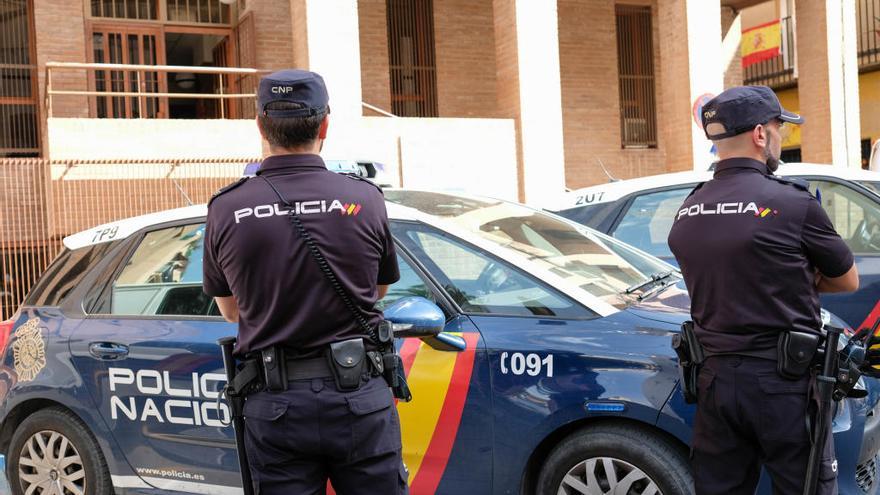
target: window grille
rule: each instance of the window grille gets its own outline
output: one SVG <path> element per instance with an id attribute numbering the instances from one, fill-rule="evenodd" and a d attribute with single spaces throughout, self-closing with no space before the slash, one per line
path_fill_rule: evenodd
<path id="1" fill-rule="evenodd" d="M 387 0 L 388 39 L 392 113 L 399 116 L 420 117 L 438 117 L 433 15 L 432 0 Z"/>
<path id="2" fill-rule="evenodd" d="M 650 7 L 623 5 L 616 5 L 617 42 L 622 146 L 626 148 L 657 147 L 656 109 L 652 31 L 652 16 Z"/>
<path id="3" fill-rule="evenodd" d="M 157 0 L 91 0 L 91 13 L 92 17 L 133 19 L 154 20 L 158 19 L 157 4 Z"/>
<path id="4" fill-rule="evenodd" d="M 0 157 L 15 157 L 38 156 L 40 151 L 38 130 L 39 126 L 36 84 L 36 66 L 34 58 L 32 6 L 29 0 L 5 0 L 2 4 L 0 19 Z"/>
<path id="5" fill-rule="evenodd" d="M 857 41 L 858 61 L 860 69 L 870 68 L 875 69 L 880 69 L 880 0 L 859 0 L 857 4 L 857 28 L 858 36 Z"/>
<path id="6" fill-rule="evenodd" d="M 231 16 L 231 7 L 222 3 L 218 0 L 91 0 L 91 7 L 90 11 L 93 18 L 108 18 L 142 20 L 160 20 L 160 7 L 164 7 L 165 20 L 172 22 L 229 25 Z"/>

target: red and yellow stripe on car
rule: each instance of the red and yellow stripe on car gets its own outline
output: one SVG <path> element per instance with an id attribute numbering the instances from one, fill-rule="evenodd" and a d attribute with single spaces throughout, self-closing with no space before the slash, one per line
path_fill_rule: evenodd
<path id="1" fill-rule="evenodd" d="M 401 422 L 404 461 L 409 469 L 410 494 L 415 495 L 432 494 L 436 491 L 446 467 L 456 438 L 468 392 L 472 374 L 478 337 L 478 333 L 463 333 L 468 348 L 460 352 L 437 351 L 418 339 L 407 339 L 400 350 L 407 374 L 407 381 L 414 398 L 411 402 L 397 404 Z"/>
<path id="2" fill-rule="evenodd" d="M 409 469 L 410 495 L 427 495 L 435 493 L 448 463 L 457 434 L 468 392 L 475 359 L 475 352 L 479 337 L 477 333 L 458 334 L 467 342 L 466 350 L 459 352 L 435 350 L 417 338 L 406 339 L 400 350 L 413 400 L 408 403 L 398 402 L 397 407 L 401 422 L 404 461 Z M 328 483 L 328 495 L 335 495 L 332 486 Z"/>

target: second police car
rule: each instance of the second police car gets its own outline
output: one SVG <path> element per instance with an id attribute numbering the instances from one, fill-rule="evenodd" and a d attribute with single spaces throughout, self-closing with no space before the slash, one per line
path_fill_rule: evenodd
<path id="1" fill-rule="evenodd" d="M 390 190 L 386 194 L 392 229 L 399 250 L 401 277 L 380 305 L 414 294 L 434 301 L 446 314 L 445 338 L 429 342 L 411 338 L 399 342 L 414 400 L 397 406 L 401 417 L 404 454 L 413 494 L 574 494 L 603 493 L 683 495 L 689 493 L 688 445 L 694 409 L 682 400 L 670 339 L 688 315 L 689 298 L 671 266 L 609 237 L 563 219 L 513 203 L 442 193 Z M 44 274 L 14 318 L 0 325 L 0 451 L 6 455 L 6 473 L 16 494 L 49 493 L 78 494 L 241 494 L 228 408 L 217 398 L 224 377 L 217 338 L 236 333 L 200 289 L 205 206 L 194 206 L 111 223 L 65 238 L 66 249 Z M 880 444 L 880 388 L 875 380 L 865 380 L 868 397 L 841 402 L 834 419 L 841 494 L 876 493 Z M 279 429 L 284 427 L 285 411 L 278 410 Z"/>
<path id="2" fill-rule="evenodd" d="M 855 328 L 870 326 L 880 315 L 880 173 L 856 169 L 797 163 L 780 165 L 777 175 L 808 180 L 810 191 L 819 198 L 839 234 L 854 253 L 860 280 L 858 292 L 843 294 L 821 294 L 821 302 L 824 308 L 839 316 Z M 558 202 L 545 206 L 560 215 L 610 235 L 673 264 L 675 260 L 666 242 L 673 220 L 685 198 L 696 185 L 712 178 L 712 172 L 680 172 L 613 182 L 567 192 Z"/>

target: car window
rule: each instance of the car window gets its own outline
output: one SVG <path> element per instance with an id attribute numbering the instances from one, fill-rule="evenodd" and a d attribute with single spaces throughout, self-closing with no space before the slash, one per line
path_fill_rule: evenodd
<path id="1" fill-rule="evenodd" d="M 73 250 L 66 249 L 57 257 L 43 274 L 37 284 L 30 292 L 25 302 L 26 305 L 45 306 L 57 306 L 62 304 L 73 289 L 77 287 L 91 267 L 105 256 L 118 243 L 110 242 L 80 248 Z"/>
<path id="2" fill-rule="evenodd" d="M 880 181 L 857 181 L 858 183 L 874 192 L 880 196 Z"/>
<path id="3" fill-rule="evenodd" d="M 383 310 L 401 298 L 416 296 L 423 297 L 435 302 L 435 297 L 419 274 L 415 270 L 411 264 L 402 256 L 398 256 L 398 263 L 400 275 L 400 279 L 395 283 L 390 286 L 388 292 L 384 298 L 378 301 L 376 305 L 378 309 Z"/>
<path id="4" fill-rule="evenodd" d="M 393 222 L 392 229 L 396 238 L 405 245 L 440 282 L 446 290 L 465 312 L 475 313 L 532 316 L 588 317 L 596 316 L 592 312 L 546 286 L 534 278 L 515 269 L 472 246 L 431 227 L 420 224 Z"/>
<path id="5" fill-rule="evenodd" d="M 672 257 L 667 241 L 676 213 L 692 189 L 692 187 L 650 193 L 637 196 L 624 214 L 621 220 L 611 233 L 613 237 L 658 257 Z"/>
<path id="6" fill-rule="evenodd" d="M 875 200 L 845 185 L 829 181 L 815 180 L 810 180 L 810 190 L 821 202 L 836 230 L 854 253 L 859 254 L 880 254 L 880 208 Z"/>
<path id="7" fill-rule="evenodd" d="M 204 223 L 166 228 L 147 233 L 112 284 L 110 313 L 122 315 L 153 315 L 204 316 L 217 314 L 213 300 L 202 291 L 202 267 Z"/>

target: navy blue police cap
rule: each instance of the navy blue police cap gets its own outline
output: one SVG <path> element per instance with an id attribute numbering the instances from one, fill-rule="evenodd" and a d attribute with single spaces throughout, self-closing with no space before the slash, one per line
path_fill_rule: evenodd
<path id="1" fill-rule="evenodd" d="M 726 90 L 705 104 L 702 108 L 702 120 L 704 132 L 709 140 L 718 140 L 734 136 L 751 130 L 759 124 L 765 124 L 775 119 L 795 124 L 801 124 L 805 121 L 801 116 L 784 109 L 772 89 L 765 86 L 738 86 Z M 715 125 L 711 126 L 714 133 L 710 134 L 710 124 L 719 124 L 721 132 L 714 132 L 719 126 Z"/>
<path id="2" fill-rule="evenodd" d="M 329 98 L 323 78 L 318 73 L 296 69 L 289 69 L 273 73 L 262 78 L 259 84 L 258 93 L 258 106 L 261 114 L 270 117 L 305 117 L 318 115 L 327 112 Z M 287 102 L 300 104 L 303 108 L 280 110 L 266 109 L 267 105 L 274 102 Z"/>

